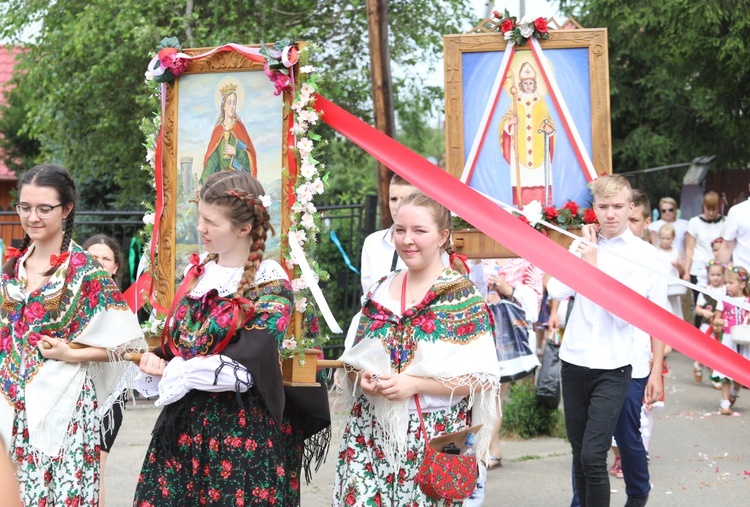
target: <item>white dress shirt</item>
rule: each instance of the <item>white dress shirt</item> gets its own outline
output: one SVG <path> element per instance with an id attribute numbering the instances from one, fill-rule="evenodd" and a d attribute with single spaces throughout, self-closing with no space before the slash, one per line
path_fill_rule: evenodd
<path id="1" fill-rule="evenodd" d="M 646 334 L 641 332 L 636 344 L 636 323 L 631 324 L 606 310 L 593 301 L 581 295 L 577 295 L 566 327 L 560 351 L 560 358 L 569 363 L 588 368 L 612 370 L 637 362 L 641 368 L 644 355 Z M 655 247 L 634 236 L 628 228 L 623 234 L 608 240 L 600 236 L 598 241 L 597 264 L 600 270 L 665 309 L 669 309 L 666 290 L 666 281 L 645 267 L 655 266 Z M 561 299 L 575 295 L 575 290 L 552 278 L 547 286 L 550 298 Z M 631 258 L 634 262 L 625 261 Z"/>

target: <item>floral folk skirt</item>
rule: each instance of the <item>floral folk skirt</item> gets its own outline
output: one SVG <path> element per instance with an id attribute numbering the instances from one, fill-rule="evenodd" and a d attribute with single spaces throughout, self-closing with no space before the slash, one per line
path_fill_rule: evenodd
<path id="1" fill-rule="evenodd" d="M 25 399 L 17 402 L 13 428 L 11 456 L 16 465 L 22 503 L 26 507 L 38 506 L 43 507 L 81 506 L 97 507 L 99 502 L 100 460 L 100 424 L 93 384 L 90 378 L 86 376 L 81 392 L 76 404 L 60 456 L 54 458 L 33 452 L 29 440 L 29 432 L 25 404 Z"/>
<path id="2" fill-rule="evenodd" d="M 261 398 L 252 389 L 243 395 L 241 404 L 235 392 L 215 393 L 192 391 L 180 401 L 167 407 L 166 422 L 155 430 L 138 481 L 133 507 L 175 506 L 180 507 L 209 505 L 226 507 L 259 506 L 289 506 L 288 475 L 285 464 L 283 433 L 271 416 Z"/>
<path id="3" fill-rule="evenodd" d="M 346 425 L 338 457 L 332 506 L 401 506 L 405 507 L 444 506 L 456 507 L 463 505 L 463 501 L 434 500 L 426 497 L 413 480 L 424 456 L 424 441 L 421 436 L 419 416 L 415 413 L 409 415 L 407 453 L 396 469 L 390 465 L 382 449 L 383 429 L 374 419 L 374 410 L 366 397 L 362 396 L 355 402 Z M 467 408 L 468 404 L 465 399 L 448 409 L 422 413 L 428 434 L 432 437 L 461 430 L 470 425 L 470 414 Z"/>

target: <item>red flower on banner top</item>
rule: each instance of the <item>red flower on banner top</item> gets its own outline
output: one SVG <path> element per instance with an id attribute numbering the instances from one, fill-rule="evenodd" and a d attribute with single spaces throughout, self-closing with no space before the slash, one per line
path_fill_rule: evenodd
<path id="1" fill-rule="evenodd" d="M 261 42 L 260 54 L 267 60 L 264 66 L 264 72 L 274 84 L 275 88 L 274 95 L 280 95 L 284 90 L 293 88 L 293 80 L 291 76 L 291 68 L 296 64 L 299 59 L 299 51 L 294 44 L 294 40 L 286 39 L 277 42 L 270 47 Z"/>
<path id="2" fill-rule="evenodd" d="M 500 30 L 504 35 L 505 39 L 519 46 L 526 44 L 527 40 L 532 36 L 538 39 L 549 40 L 547 20 L 542 17 L 534 18 L 528 15 L 524 16 L 519 22 L 515 16 L 510 16 L 509 12 L 505 9 L 502 15 L 497 11 L 493 11 L 493 16 L 500 21 Z"/>
<path id="3" fill-rule="evenodd" d="M 182 58 L 182 47 L 176 37 L 164 37 L 157 47 L 157 56 L 152 59 L 148 66 L 146 77 L 160 83 L 170 82 L 185 71 L 189 65 L 190 61 Z"/>
<path id="4" fill-rule="evenodd" d="M 546 228 L 542 222 L 543 220 L 552 224 L 564 230 L 579 228 L 585 224 L 594 223 L 597 221 L 594 210 L 589 208 L 581 208 L 575 201 L 569 201 L 559 208 L 552 206 L 543 207 L 538 201 L 532 201 L 516 214 L 520 219 L 536 228 L 536 229 L 544 232 Z"/>

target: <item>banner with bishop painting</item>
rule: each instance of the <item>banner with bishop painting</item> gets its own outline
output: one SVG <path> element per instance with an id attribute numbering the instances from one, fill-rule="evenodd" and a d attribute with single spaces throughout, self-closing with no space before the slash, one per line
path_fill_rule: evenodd
<path id="1" fill-rule="evenodd" d="M 447 167 L 449 172 L 473 188 L 502 203 L 519 207 L 536 200 L 544 206 L 559 207 L 572 200 L 584 207 L 590 206 L 590 193 L 586 185 L 602 173 L 611 173 L 608 64 L 605 29 L 549 30 L 545 41 L 530 37 L 521 44 L 513 44 L 501 31 L 445 36 Z"/>

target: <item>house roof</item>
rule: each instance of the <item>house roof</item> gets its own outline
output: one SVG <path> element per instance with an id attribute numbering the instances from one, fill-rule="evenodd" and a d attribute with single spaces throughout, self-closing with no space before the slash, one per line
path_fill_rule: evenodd
<path id="1" fill-rule="evenodd" d="M 13 71 L 16 62 L 15 58 L 17 54 L 21 52 L 22 48 L 15 46 L 7 46 L 5 47 L 0 47 L 0 105 L 5 104 L 5 99 L 4 92 L 6 88 L 6 84 L 13 78 Z M 8 169 L 0 157 L 0 181 L 5 180 L 17 180 L 16 173 Z"/>

